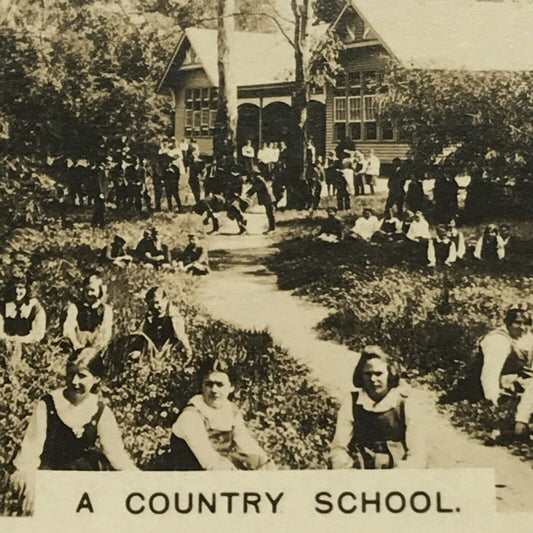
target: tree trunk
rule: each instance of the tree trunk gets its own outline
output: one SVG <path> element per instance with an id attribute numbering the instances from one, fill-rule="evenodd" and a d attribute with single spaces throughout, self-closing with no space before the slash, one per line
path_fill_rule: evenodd
<path id="1" fill-rule="evenodd" d="M 301 208 L 305 205 L 306 190 L 305 177 L 308 164 L 306 147 L 308 138 L 307 131 L 307 107 L 310 96 L 309 71 L 310 55 L 308 33 L 312 15 L 311 0 L 290 0 L 295 22 L 294 42 L 295 62 L 295 86 L 293 98 L 293 107 L 298 125 L 294 148 L 294 166 L 291 173 L 291 186 L 288 192 L 288 207 Z"/>
<path id="2" fill-rule="evenodd" d="M 234 159 L 236 154 L 237 108 L 237 88 L 233 72 L 232 51 L 235 22 L 234 18 L 235 8 L 235 0 L 218 0 L 218 76 L 219 80 L 218 87 L 218 100 L 214 138 L 214 154 L 217 162 L 223 162 L 229 159 Z"/>

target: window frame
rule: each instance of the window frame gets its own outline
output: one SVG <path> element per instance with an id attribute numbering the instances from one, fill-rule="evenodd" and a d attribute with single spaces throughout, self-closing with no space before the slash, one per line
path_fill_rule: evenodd
<path id="1" fill-rule="evenodd" d="M 386 122 L 381 119 L 377 103 L 377 91 L 382 74 L 380 70 L 359 69 L 359 70 L 344 70 L 345 87 L 341 88 L 336 84 L 332 86 L 333 100 L 333 140 L 338 141 L 339 124 L 345 123 L 344 131 L 351 136 L 353 128 L 359 125 L 360 137 L 352 140 L 364 142 L 366 141 L 373 142 L 396 143 L 400 142 L 398 130 L 394 123 L 386 128 Z M 384 139 L 383 131 L 392 131 L 392 138 Z M 376 131 L 375 139 L 368 135 L 369 128 Z M 341 108 L 344 100 L 344 114 Z"/>
<path id="2" fill-rule="evenodd" d="M 184 105 L 185 120 L 184 121 L 184 132 L 186 136 L 193 136 L 203 138 L 209 138 L 213 136 L 214 130 L 214 122 L 216 114 L 218 97 L 218 88 L 202 86 L 204 87 L 190 87 L 185 90 Z"/>

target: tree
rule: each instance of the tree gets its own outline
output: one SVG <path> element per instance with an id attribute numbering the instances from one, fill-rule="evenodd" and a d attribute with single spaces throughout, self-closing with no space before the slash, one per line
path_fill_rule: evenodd
<path id="1" fill-rule="evenodd" d="M 384 83 L 387 90 L 381 94 L 381 106 L 384 117 L 397 123 L 408 140 L 415 171 L 421 175 L 432 172 L 436 165 L 447 168 L 456 173 L 466 171 L 477 181 L 473 186 L 495 195 L 499 189 L 500 199 L 489 202 L 500 209 L 504 207 L 501 198 L 502 187 L 510 187 L 522 193 L 515 195 L 517 201 L 533 178 L 533 98 L 531 90 L 533 83 L 533 74 L 529 72 L 481 72 L 409 70 L 392 63 Z M 490 200 L 477 197 L 476 204 Z M 478 187 L 480 179 L 486 182 L 484 186 Z"/>
<path id="2" fill-rule="evenodd" d="M 232 51 L 232 45 L 235 22 L 234 16 L 235 12 L 235 0 L 218 0 L 218 29 L 217 33 L 218 53 L 218 99 L 214 138 L 214 153 L 216 160 L 222 160 L 226 157 L 235 159 L 236 151 L 237 123 L 237 87 L 233 72 Z"/>
<path id="3" fill-rule="evenodd" d="M 296 115 L 298 136 L 294 145 L 295 159 L 292 171 L 292 186 L 289 192 L 288 203 L 290 207 L 303 208 L 306 202 L 306 189 L 305 178 L 310 162 L 307 157 L 308 127 L 308 105 L 311 95 L 312 86 L 323 86 L 331 80 L 338 66 L 337 60 L 340 44 L 333 33 L 325 31 L 317 31 L 319 21 L 313 8 L 318 9 L 324 2 L 315 4 L 309 0 L 291 0 L 291 6 L 294 22 L 294 38 L 290 42 L 294 49 L 295 65 L 295 83 L 293 97 L 293 107 Z"/>

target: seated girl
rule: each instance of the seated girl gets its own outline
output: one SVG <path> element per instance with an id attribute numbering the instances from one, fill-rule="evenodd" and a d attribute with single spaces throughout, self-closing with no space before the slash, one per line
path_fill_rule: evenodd
<path id="1" fill-rule="evenodd" d="M 20 451 L 14 462 L 15 469 L 14 480 L 16 485 L 25 495 L 25 509 L 31 510 L 33 499 L 35 471 L 39 469 L 50 470 L 133 470 L 137 469 L 125 450 L 117 423 L 111 410 L 98 396 L 96 392 L 104 372 L 103 362 L 97 351 L 92 348 L 86 348 L 78 353 L 74 353 L 67 363 L 66 374 L 66 386 L 43 396 L 38 402 L 31 418 L 21 445 Z M 101 450 L 96 446 L 98 440 Z"/>
<path id="2" fill-rule="evenodd" d="M 463 234 L 457 227 L 455 219 L 451 219 L 447 226 L 448 233 L 450 238 L 453 242 L 455 244 L 456 250 L 457 259 L 463 259 L 466 252 L 466 248 L 465 239 Z"/>
<path id="3" fill-rule="evenodd" d="M 6 351 L 9 355 L 8 359 L 10 364 L 15 365 L 20 361 L 22 353 L 22 345 L 40 342 L 44 338 L 46 327 L 46 314 L 40 302 L 32 296 L 30 291 L 31 283 L 25 276 L 17 273 L 8 288 L 7 297 L 0 305 L 0 341 L 5 342 Z"/>
<path id="4" fill-rule="evenodd" d="M 531 314 L 525 305 L 518 305 L 512 307 L 507 311 L 503 325 L 487 333 L 478 343 L 478 351 L 475 364 L 479 378 L 482 393 L 484 398 L 496 404 L 502 394 L 521 392 L 526 382 L 529 382 L 533 371 L 533 336 L 531 332 L 532 319 Z"/>
<path id="5" fill-rule="evenodd" d="M 494 224 L 490 224 L 484 229 L 484 234 L 476 243 L 474 251 L 474 257 L 479 260 L 486 261 L 496 261 L 504 259 L 505 255 L 505 245 L 499 233 L 498 227 Z"/>
<path id="6" fill-rule="evenodd" d="M 206 363 L 201 371 L 202 381 L 202 393 L 191 398 L 172 428 L 170 468 L 174 470 L 242 470 L 273 469 L 274 465 L 246 428 L 241 414 L 237 406 L 228 399 L 234 389 L 228 368 L 221 360 L 211 360 Z"/>
<path id="7" fill-rule="evenodd" d="M 362 352 L 353 374 L 354 389 L 341 405 L 338 414 L 336 429 L 329 456 L 330 465 L 334 469 L 388 469 L 396 467 L 417 467 L 421 468 L 425 466 L 425 445 L 420 418 L 416 411 L 416 406 L 410 398 L 407 390 L 400 383 L 399 368 L 379 346 L 367 346 Z"/>
<path id="8" fill-rule="evenodd" d="M 457 252 L 455 244 L 451 238 L 446 226 L 440 224 L 436 229 L 436 238 L 429 241 L 428 246 L 427 258 L 428 260 L 428 266 L 434 267 L 438 264 L 440 265 L 451 266 L 457 259 Z"/>
<path id="9" fill-rule="evenodd" d="M 381 222 L 379 228 L 376 232 L 373 237 L 374 240 L 382 242 L 392 242 L 402 240 L 402 222 L 398 218 L 393 215 L 392 209 L 387 209 Z"/>

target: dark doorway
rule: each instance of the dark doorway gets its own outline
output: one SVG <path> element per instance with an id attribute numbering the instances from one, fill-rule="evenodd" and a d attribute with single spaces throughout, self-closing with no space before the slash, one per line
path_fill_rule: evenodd
<path id="1" fill-rule="evenodd" d="M 262 111 L 262 142 L 277 142 L 284 141 L 290 147 L 294 138 L 294 134 L 296 126 L 293 109 L 287 104 L 280 102 L 273 102 L 265 107 Z"/>
<path id="2" fill-rule="evenodd" d="M 239 105 L 238 110 L 237 139 L 237 143 L 239 154 L 241 148 L 246 142 L 250 138 L 253 145 L 257 150 L 259 141 L 259 108 L 255 105 L 246 103 Z"/>

